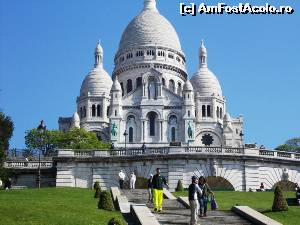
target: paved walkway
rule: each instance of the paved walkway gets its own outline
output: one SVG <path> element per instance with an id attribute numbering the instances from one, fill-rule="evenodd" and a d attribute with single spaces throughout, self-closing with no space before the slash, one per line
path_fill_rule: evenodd
<path id="1" fill-rule="evenodd" d="M 183 205 L 176 200 L 164 199 L 163 212 L 159 213 L 155 213 L 155 215 L 160 224 L 165 225 L 188 225 L 190 218 L 190 210 L 185 208 Z M 199 224 L 204 225 L 251 225 L 251 223 L 245 220 L 234 213 L 230 211 L 209 211 L 207 217 L 203 218 L 199 218 Z M 153 211 L 153 204 L 147 204 L 148 199 L 148 195 L 147 190 L 137 189 L 135 190 L 122 190 L 120 194 L 125 195 L 130 203 L 141 204 L 145 204 Z"/>

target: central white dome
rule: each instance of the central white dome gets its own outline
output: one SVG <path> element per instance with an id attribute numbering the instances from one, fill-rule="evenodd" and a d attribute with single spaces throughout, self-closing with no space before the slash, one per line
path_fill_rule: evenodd
<path id="1" fill-rule="evenodd" d="M 155 0 L 145 0 L 145 4 L 144 8 L 141 13 L 132 20 L 126 28 L 123 34 L 120 42 L 119 47 L 118 53 L 122 53 L 129 49 L 144 46 L 155 45 L 159 46 L 168 47 L 181 52 L 181 45 L 177 34 L 174 28 L 168 20 L 157 11 L 155 4 Z"/>

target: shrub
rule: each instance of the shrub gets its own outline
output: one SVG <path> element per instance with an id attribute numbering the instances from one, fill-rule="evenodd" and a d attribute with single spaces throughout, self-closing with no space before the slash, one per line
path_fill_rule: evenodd
<path id="1" fill-rule="evenodd" d="M 100 185 L 99 181 L 96 181 L 93 186 L 93 189 L 96 190 L 98 186 L 99 188 L 100 186 Z"/>
<path id="2" fill-rule="evenodd" d="M 100 197 L 101 189 L 99 181 L 96 181 L 93 186 L 93 187 L 95 191 L 94 199 L 95 198 L 99 198 Z"/>
<path id="3" fill-rule="evenodd" d="M 179 192 L 184 191 L 183 185 L 181 180 L 178 180 L 177 186 L 175 190 L 177 191 L 175 192 Z"/>
<path id="4" fill-rule="evenodd" d="M 125 223 L 123 219 L 116 218 L 112 218 L 108 223 L 108 225 L 125 225 Z"/>
<path id="5" fill-rule="evenodd" d="M 282 189 L 278 186 L 276 186 L 274 193 L 274 200 L 273 202 L 272 211 L 286 211 L 288 210 L 288 206 L 286 201 L 283 195 Z"/>
<path id="6" fill-rule="evenodd" d="M 102 209 L 110 211 L 114 211 L 114 207 L 111 195 L 109 191 L 102 191 L 100 194 L 98 206 L 99 209 Z"/>

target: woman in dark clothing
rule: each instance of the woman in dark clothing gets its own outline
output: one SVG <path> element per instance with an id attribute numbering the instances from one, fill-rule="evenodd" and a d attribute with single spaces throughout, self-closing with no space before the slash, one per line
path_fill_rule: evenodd
<path id="1" fill-rule="evenodd" d="M 202 175 L 199 179 L 198 184 L 200 188 L 202 191 L 202 195 L 198 197 L 199 205 L 199 213 L 200 217 L 206 217 L 207 215 L 207 207 L 208 199 L 209 195 L 212 195 L 213 197 L 213 193 L 210 188 L 206 182 L 206 180 Z"/>

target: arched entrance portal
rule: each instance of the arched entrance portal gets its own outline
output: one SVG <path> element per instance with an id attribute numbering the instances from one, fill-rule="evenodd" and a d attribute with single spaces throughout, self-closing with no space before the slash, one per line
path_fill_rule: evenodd
<path id="1" fill-rule="evenodd" d="M 284 191 L 295 191 L 296 183 L 294 183 L 290 181 L 280 181 L 276 183 L 275 183 L 272 189 L 275 189 L 276 186 L 282 187 L 280 188 Z"/>
<path id="2" fill-rule="evenodd" d="M 210 188 L 214 191 L 234 191 L 234 188 L 232 184 L 227 180 L 222 177 L 208 176 L 210 177 L 206 177 L 206 180 Z"/>

